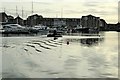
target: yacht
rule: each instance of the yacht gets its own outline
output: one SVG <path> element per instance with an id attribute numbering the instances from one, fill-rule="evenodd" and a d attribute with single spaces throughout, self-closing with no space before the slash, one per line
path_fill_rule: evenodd
<path id="1" fill-rule="evenodd" d="M 2 25 L 4 32 L 2 33 L 29 33 L 29 30 L 25 27 L 18 24 L 5 24 L 7 25 Z"/>

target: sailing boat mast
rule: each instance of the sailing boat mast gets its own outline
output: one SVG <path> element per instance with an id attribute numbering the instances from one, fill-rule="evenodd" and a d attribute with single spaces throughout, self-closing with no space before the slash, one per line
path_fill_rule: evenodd
<path id="1" fill-rule="evenodd" d="M 17 5 L 16 6 L 16 16 L 18 16 L 18 12 Z"/>
<path id="2" fill-rule="evenodd" d="M 22 19 L 24 15 L 24 11 L 22 6 Z"/>
<path id="3" fill-rule="evenodd" d="M 63 18 L 63 8 L 61 8 L 61 18 Z"/>
<path id="4" fill-rule="evenodd" d="M 33 8 L 33 0 L 32 2 L 32 12 L 31 10 L 32 14 L 34 13 Z"/>

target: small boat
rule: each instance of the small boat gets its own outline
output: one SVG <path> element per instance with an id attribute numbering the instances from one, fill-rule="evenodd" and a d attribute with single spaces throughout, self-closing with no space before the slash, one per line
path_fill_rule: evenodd
<path id="1" fill-rule="evenodd" d="M 48 34 L 47 37 L 62 37 L 62 35 L 58 34 Z"/>
<path id="2" fill-rule="evenodd" d="M 7 34 L 16 34 L 25 33 L 29 33 L 28 29 L 25 28 L 25 27 L 18 24 L 5 24 L 7 25 L 2 25 L 2 33 Z"/>
<path id="3" fill-rule="evenodd" d="M 48 37 L 62 37 L 62 35 L 55 30 L 51 31 L 50 30 L 47 36 Z"/>

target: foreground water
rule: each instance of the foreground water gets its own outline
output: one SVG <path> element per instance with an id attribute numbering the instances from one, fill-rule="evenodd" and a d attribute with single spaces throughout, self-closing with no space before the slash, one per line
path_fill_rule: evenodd
<path id="1" fill-rule="evenodd" d="M 104 78 L 108 77 L 113 78 L 118 78 L 118 33 L 116 32 L 107 32 L 103 34 L 105 35 L 99 36 L 64 36 L 61 38 L 56 39 L 58 40 L 53 40 L 53 38 L 47 38 L 46 36 L 28 37 L 3 37 L 2 40 L 2 44 L 0 47 L 2 47 L 2 72 L 1 76 L 4 78 Z M 66 43 L 68 40 L 70 43 L 68 46 Z"/>

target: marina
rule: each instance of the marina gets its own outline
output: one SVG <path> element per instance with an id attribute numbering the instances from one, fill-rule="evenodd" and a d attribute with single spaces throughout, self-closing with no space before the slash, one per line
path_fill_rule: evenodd
<path id="1" fill-rule="evenodd" d="M 120 11 L 120 1 L 116 0 L 103 0 L 99 1 L 95 0 L 41 0 L 26 0 L 28 1 L 20 0 L 12 0 L 6 1 L 0 0 L 1 5 L 0 8 L 0 59 L 0 78 L 3 80 L 60 80 L 115 80 L 119 80 L 119 61 L 118 56 L 119 58 L 119 46 L 120 20 L 120 15 L 118 15 Z"/>
<path id="2" fill-rule="evenodd" d="M 90 36 L 69 36 L 71 35 L 60 37 L 56 39 L 55 41 L 53 37 L 47 37 L 46 35 L 38 36 L 30 36 L 7 37 L 3 37 L 2 40 L 2 46 L 1 44 L 2 50 L 2 77 L 5 78 L 90 78 L 118 78 L 118 33 L 116 32 L 106 32 L 105 31 L 104 36 L 98 37 L 99 36 L 94 36 L 88 37 Z M 67 45 L 67 41 L 69 41 L 69 45 Z"/>

